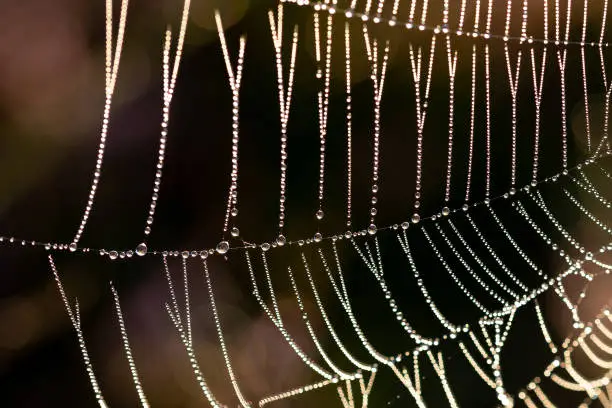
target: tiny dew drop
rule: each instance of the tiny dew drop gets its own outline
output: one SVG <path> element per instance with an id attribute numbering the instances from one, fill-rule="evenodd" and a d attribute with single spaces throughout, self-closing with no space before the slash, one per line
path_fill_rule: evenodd
<path id="1" fill-rule="evenodd" d="M 450 214 L 450 210 L 449 207 L 446 206 L 442 208 L 442 215 L 444 216 L 448 216 Z"/>
<path id="2" fill-rule="evenodd" d="M 322 241 L 322 234 L 318 232 L 316 233 L 315 233 L 314 237 L 314 241 L 318 243 Z"/>
<path id="3" fill-rule="evenodd" d="M 190 254 L 189 251 L 183 251 L 182 250 L 181 255 L 183 259 L 187 259 L 188 258 Z"/>
<path id="4" fill-rule="evenodd" d="M 138 256 L 144 256 L 147 252 L 148 249 L 146 244 L 145 243 L 141 243 L 136 247 L 136 251 L 135 251 Z"/>
<path id="5" fill-rule="evenodd" d="M 324 218 L 324 212 L 322 210 L 318 210 L 316 213 L 316 217 L 319 221 L 320 220 Z"/>
<path id="6" fill-rule="evenodd" d="M 278 246 L 283 246 L 287 243 L 286 238 L 284 235 L 281 234 L 277 237 L 276 242 Z"/>
<path id="7" fill-rule="evenodd" d="M 270 244 L 268 243 L 262 243 L 260 246 L 260 247 L 264 252 L 269 250 L 270 248 Z"/>
<path id="8" fill-rule="evenodd" d="M 231 233 L 232 237 L 238 237 L 239 235 L 239 229 L 236 227 L 234 227 L 231 229 Z"/>
<path id="9" fill-rule="evenodd" d="M 222 241 L 217 245 L 216 250 L 217 253 L 222 255 L 227 253 L 229 249 L 229 243 L 226 241 Z"/>
<path id="10" fill-rule="evenodd" d="M 401 229 L 407 230 L 409 227 L 409 223 L 407 222 L 402 222 L 401 227 L 403 228 Z"/>
<path id="11" fill-rule="evenodd" d="M 372 235 L 376 234 L 377 229 L 375 224 L 370 224 L 368 227 L 368 234 Z"/>
<path id="12" fill-rule="evenodd" d="M 117 259 L 119 254 L 118 253 L 117 251 L 111 251 L 108 253 L 111 260 L 115 260 Z"/>
<path id="13" fill-rule="evenodd" d="M 238 210 L 235 206 L 233 209 L 232 207 L 231 214 L 234 217 L 238 215 Z"/>
<path id="14" fill-rule="evenodd" d="M 75 252 L 77 249 L 77 244 L 78 243 L 74 242 L 70 244 L 69 247 L 70 252 Z"/>
<path id="15" fill-rule="evenodd" d="M 415 224 L 419 223 L 420 219 L 420 215 L 417 213 L 413 214 L 413 215 L 411 219 L 412 223 Z"/>

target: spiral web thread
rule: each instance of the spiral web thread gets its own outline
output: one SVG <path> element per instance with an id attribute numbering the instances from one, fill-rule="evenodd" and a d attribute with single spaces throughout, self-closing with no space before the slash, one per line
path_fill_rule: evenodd
<path id="1" fill-rule="evenodd" d="M 224 34 L 221 14 L 215 16 L 232 99 L 232 168 L 222 239 L 215 247 L 177 250 L 149 250 L 145 241 L 128 250 L 78 247 L 100 182 L 111 99 L 118 74 L 129 1 L 123 0 L 116 44 L 113 44 L 112 0 L 107 0 L 106 39 L 107 95 L 98 158 L 85 215 L 71 244 L 1 237 L 6 243 L 45 248 L 65 308 L 77 336 L 88 377 L 100 407 L 107 406 L 87 351 L 78 303 L 73 305 L 66 294 L 55 261 L 56 254 L 80 252 L 113 260 L 145 256 L 160 258 L 169 293 L 166 311 L 184 348 L 205 400 L 214 407 L 229 406 L 214 395 L 194 347 L 189 290 L 189 270 L 200 269 L 204 276 L 220 350 L 232 389 L 240 406 L 263 406 L 328 387 L 336 387 L 338 402 L 345 408 L 367 407 L 378 371 L 387 370 L 402 385 L 418 407 L 428 406 L 422 371 L 425 364 L 434 370 L 441 391 L 452 408 L 460 405 L 448 375 L 447 347 L 455 347 L 503 406 L 557 407 L 543 389 L 544 381 L 587 396 L 581 407 L 597 402 L 612 407 L 612 318 L 607 307 L 591 322 L 582 319 L 580 306 L 593 284 L 612 271 L 612 242 L 610 174 L 604 165 L 609 154 L 609 102 L 612 90 L 606 70 L 608 0 L 604 0 L 598 20 L 587 19 L 589 3 L 566 0 L 523 0 L 517 9 L 510 0 L 494 4 L 492 0 L 430 2 L 426 0 L 308 1 L 282 1 L 268 16 L 275 56 L 279 108 L 281 165 L 278 235 L 270 242 L 254 244 L 243 238 L 237 225 L 238 191 L 239 103 L 247 37 L 240 37 L 238 53 L 233 54 Z M 210 257 L 234 257 L 244 259 L 255 301 L 295 354 L 317 376 L 317 381 L 268 396 L 245 396 L 224 335 L 221 314 L 216 305 L 213 276 L 209 270 Z M 285 7 L 311 9 L 315 56 L 320 149 L 315 234 L 306 240 L 285 237 L 288 151 L 296 62 L 304 27 L 285 27 Z M 408 43 L 409 69 L 417 121 L 409 126 L 416 140 L 414 198 L 408 218 L 387 226 L 377 226 L 384 140 L 381 112 L 393 40 L 378 37 L 377 25 L 399 30 L 403 39 L 418 31 L 426 44 Z M 324 236 L 319 229 L 325 218 L 326 154 L 333 49 L 345 55 L 346 145 L 346 231 Z M 345 277 L 342 251 L 352 251 L 372 277 L 413 347 L 390 356 L 379 351 L 360 324 Z M 552 358 L 544 373 L 514 395 L 505 385 L 502 352 L 518 312 L 532 307 Z M 423 166 L 431 152 L 425 150 L 433 82 L 447 82 L 449 91 L 447 124 L 446 169 L 440 177 L 444 187 L 439 211 L 426 215 L 421 204 L 425 198 Z M 372 91 L 372 172 L 370 180 L 352 179 L 352 117 L 351 61 L 363 57 L 369 65 Z M 167 29 L 163 50 L 163 108 L 156 176 L 144 236 L 150 235 L 161 185 L 172 97 L 179 70 L 190 5 L 186 0 L 173 59 L 171 63 L 172 35 Z M 443 329 L 436 335 L 419 333 L 410 321 L 411 310 L 400 310 L 399 289 L 390 283 L 385 260 L 391 250 L 400 254 L 433 316 Z M 506 111 L 511 120 L 506 193 L 492 194 L 492 142 L 497 128 L 492 102 L 495 92 L 491 85 L 493 76 L 503 76 L 511 99 Z M 275 273 L 272 261 L 282 246 L 298 251 L 300 262 L 285 266 L 293 297 L 315 351 L 306 352 L 284 322 L 274 286 Z M 424 245 L 439 269 L 473 306 L 477 318 L 469 322 L 452 322 L 431 292 L 431 276 L 426 276 L 422 251 L 414 251 L 415 243 Z M 548 96 L 544 83 L 554 76 L 560 111 L 554 116 L 560 123 L 560 157 L 553 166 L 540 146 L 544 117 L 541 101 Z M 568 94 L 577 90 L 585 105 L 585 157 L 572 165 L 568 152 Z M 546 293 L 554 293 L 567 309 L 577 333 L 556 344 L 537 299 Z M 520 244 L 524 237 L 510 233 L 509 224 L 523 222 L 531 237 L 558 255 L 563 267 L 560 273 L 550 273 Z M 111 286 L 120 333 L 140 405 L 147 408 L 146 381 L 139 377 L 117 291 Z M 325 284 L 367 357 L 356 357 L 331 320 L 329 301 L 320 295 Z M 552 194 L 573 209 L 596 233 L 597 242 L 573 236 L 566 219 L 554 209 Z M 361 230 L 352 218 L 353 182 L 369 185 L 369 223 Z M 458 67 L 467 67 L 471 81 L 468 101 L 456 100 L 455 78 Z M 591 120 L 589 97 L 597 90 L 605 95 L 603 122 L 598 128 Z M 460 142 L 469 146 L 467 177 L 458 188 L 456 147 Z M 579 349 L 602 374 L 594 379 L 582 374 L 571 358 Z M 180 306 L 171 274 L 178 259 L 183 277 L 184 306 Z M 522 135 L 517 131 L 516 119 L 528 109 L 533 118 L 533 133 Z M 492 48 L 502 47 L 506 72 L 491 70 Z M 314 303 L 324 325 L 319 331 L 306 310 L 305 299 Z M 462 102 L 470 107 L 469 121 L 459 124 L 452 112 Z M 576 299 L 567 293 L 568 278 L 585 281 Z M 530 161 L 530 178 L 521 181 L 517 167 L 519 162 Z M 528 137 L 531 148 L 529 154 L 519 154 L 518 141 Z M 363 36 L 364 51 L 350 46 L 352 36 Z M 488 238 L 485 223 L 504 236 L 503 240 Z M 514 269 L 501 253 L 512 253 L 522 267 Z M 518 89 L 530 87 L 531 100 L 518 99 Z M 336 361 L 327 350 L 337 346 L 345 361 Z M 578 60 L 579 72 L 567 72 L 567 60 Z M 482 186 L 472 180 L 476 170 L 486 175 Z M 397 239 L 395 246 L 380 244 L 387 235 Z M 497 207 L 511 207 L 511 216 L 501 216 Z M 315 268 L 327 278 L 326 283 L 315 281 Z M 466 238 L 469 234 L 478 236 L 478 246 Z M 480 155 L 485 159 L 483 169 L 475 159 Z M 594 64 L 601 77 L 589 74 Z M 472 45 L 467 52 L 459 46 L 465 42 Z M 581 78 L 575 83 L 567 81 L 569 75 Z M 459 189 L 463 202 L 453 199 Z M 477 137 L 485 142 L 476 150 Z M 575 20 L 580 30 L 570 30 Z"/>

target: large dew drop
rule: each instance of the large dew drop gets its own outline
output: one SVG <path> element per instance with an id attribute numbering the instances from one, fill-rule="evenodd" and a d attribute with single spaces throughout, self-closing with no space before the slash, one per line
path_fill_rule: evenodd
<path id="1" fill-rule="evenodd" d="M 222 255 L 227 253 L 229 249 L 229 243 L 226 241 L 222 241 L 217 245 L 216 250 L 216 252 Z"/>
<path id="2" fill-rule="evenodd" d="M 138 256 L 144 256 L 147 252 L 148 249 L 146 244 L 144 243 L 140 243 L 136 248 L 136 250 L 135 251 Z"/>

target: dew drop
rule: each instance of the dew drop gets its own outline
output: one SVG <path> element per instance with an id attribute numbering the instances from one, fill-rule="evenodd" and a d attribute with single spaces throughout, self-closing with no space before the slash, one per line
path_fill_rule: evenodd
<path id="1" fill-rule="evenodd" d="M 377 229 L 375 224 L 370 224 L 368 227 L 368 234 L 373 235 L 377 232 Z"/>
<path id="2" fill-rule="evenodd" d="M 509 193 L 511 196 L 516 194 L 516 188 L 512 187 L 509 191 Z"/>
<path id="3" fill-rule="evenodd" d="M 407 222 L 402 222 L 401 226 L 403 230 L 407 230 L 409 227 L 409 223 Z"/>
<path id="4" fill-rule="evenodd" d="M 315 233 L 314 237 L 314 241 L 318 243 L 322 241 L 322 237 L 321 233 L 317 232 L 318 233 Z"/>
<path id="5" fill-rule="evenodd" d="M 70 244 L 69 247 L 70 252 L 75 252 L 77 249 L 77 244 L 78 243 L 74 242 Z"/>
<path id="6" fill-rule="evenodd" d="M 411 219 L 412 223 L 416 224 L 419 223 L 420 219 L 420 215 L 417 213 L 413 214 L 413 215 Z"/>
<path id="7" fill-rule="evenodd" d="M 263 251 L 268 251 L 270 248 L 270 244 L 268 243 L 262 243 L 264 244 L 260 244 L 262 245 L 260 246 Z"/>
<path id="8" fill-rule="evenodd" d="M 468 204 L 464 204 L 462 207 L 463 212 L 464 211 L 468 211 L 469 207 L 469 206 Z"/>
<path id="9" fill-rule="evenodd" d="M 279 246 L 283 246 L 287 243 L 286 238 L 284 235 L 280 234 L 277 238 L 276 240 L 276 244 Z"/>
<path id="10" fill-rule="evenodd" d="M 146 244 L 145 243 L 141 243 L 136 247 L 136 251 L 135 251 L 138 256 L 144 256 L 147 252 L 148 249 Z"/>
<path id="11" fill-rule="evenodd" d="M 231 230 L 231 236 L 234 237 L 238 237 L 239 235 L 239 229 L 237 227 L 233 227 Z"/>
<path id="12" fill-rule="evenodd" d="M 200 255 L 201 259 L 206 259 L 208 256 L 208 252 L 206 251 L 200 251 Z"/>
<path id="13" fill-rule="evenodd" d="M 323 219 L 324 215 L 324 212 L 322 210 L 318 210 L 316 213 L 316 218 L 319 220 Z"/>
<path id="14" fill-rule="evenodd" d="M 181 255 L 183 259 L 187 259 L 188 258 L 190 253 L 188 252 L 190 251 L 183 251 L 182 250 Z"/>
<path id="15" fill-rule="evenodd" d="M 229 249 L 229 243 L 226 241 L 222 241 L 217 245 L 216 250 L 216 252 L 222 255 L 227 253 Z"/>
<path id="16" fill-rule="evenodd" d="M 238 210 L 235 206 L 233 209 L 232 207 L 231 214 L 234 217 L 238 215 Z"/>
<path id="17" fill-rule="evenodd" d="M 449 207 L 445 206 L 446 207 L 443 207 L 442 211 L 442 215 L 447 216 L 450 214 L 450 210 Z"/>
<path id="18" fill-rule="evenodd" d="M 111 260 L 115 260 L 117 259 L 119 255 L 117 251 L 110 251 L 109 254 L 109 256 Z"/>

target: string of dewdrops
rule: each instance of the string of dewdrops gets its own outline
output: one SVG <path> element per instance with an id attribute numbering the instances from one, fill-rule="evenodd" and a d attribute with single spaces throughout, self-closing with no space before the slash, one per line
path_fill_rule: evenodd
<path id="1" fill-rule="evenodd" d="M 458 20 L 457 29 L 452 29 L 450 23 L 445 26 L 442 22 L 426 23 L 428 1 L 423 2 L 423 9 L 420 21 L 416 21 L 414 14 L 415 1 L 413 0 L 409 20 L 398 20 L 395 4 L 393 14 L 389 17 L 383 16 L 381 12 L 373 15 L 368 8 L 361 11 L 356 8 L 356 1 L 347 9 L 340 8 L 333 4 L 327 4 L 319 1 L 305 0 L 279 0 L 284 3 L 300 6 L 312 7 L 315 11 L 325 11 L 331 14 L 343 14 L 347 19 L 365 22 L 371 21 L 376 24 L 382 24 L 392 27 L 402 28 L 409 31 L 416 30 L 423 32 L 442 33 L 458 37 L 464 36 L 489 40 L 498 40 L 506 43 L 511 42 L 527 43 L 552 44 L 559 46 L 577 46 L 582 47 L 605 48 L 610 47 L 611 43 L 603 41 L 606 30 L 607 20 L 606 16 L 607 11 L 603 13 L 601 28 L 599 37 L 592 41 L 588 41 L 585 36 L 587 24 L 586 15 L 587 17 L 588 1 L 583 6 L 582 36 L 579 40 L 571 40 L 568 33 L 562 41 L 558 36 L 553 40 L 546 38 L 539 38 L 527 35 L 526 28 L 526 18 L 522 21 L 520 35 L 514 35 L 510 33 L 512 0 L 507 0 L 505 10 L 503 6 L 492 7 L 491 2 L 488 3 L 492 14 L 496 10 L 505 15 L 505 29 L 504 34 L 496 34 L 487 30 L 481 32 L 477 23 L 471 31 L 464 30 L 465 10 L 466 2 L 462 2 L 462 7 Z M 555 27 L 561 26 L 561 15 L 559 7 L 555 7 Z M 476 17 L 480 11 L 481 1 L 475 0 L 474 5 Z M 522 7 L 525 17 L 528 13 L 528 1 L 524 1 Z M 566 16 L 571 14 L 571 4 L 567 5 L 569 11 Z M 570 20 L 566 19 L 566 31 L 570 24 Z M 547 13 L 544 18 L 548 20 Z"/>
<path id="2" fill-rule="evenodd" d="M 13 246 L 43 248 L 48 251 L 62 251 L 79 252 L 85 254 L 96 254 L 113 260 L 131 258 L 135 255 L 142 256 L 156 256 L 163 255 L 171 257 L 181 257 L 185 258 L 196 257 L 206 258 L 215 255 L 225 255 L 229 252 L 258 247 L 265 251 L 285 245 L 292 246 L 302 246 L 337 239 L 345 239 L 361 237 L 372 234 L 366 228 L 362 230 L 349 231 L 344 234 L 322 236 L 320 240 L 315 241 L 314 239 L 285 240 L 281 246 L 275 241 L 256 244 L 245 240 L 243 245 L 233 246 L 218 245 L 214 247 L 206 248 L 151 250 L 142 248 L 141 244 L 135 249 L 110 249 L 90 247 L 72 247 L 68 244 L 57 242 L 48 242 L 22 238 L 13 236 L 0 235 L 0 243 Z M 498 201 L 517 198 L 520 193 L 528 194 L 533 187 L 531 183 L 518 190 L 514 189 L 490 199 L 488 203 L 484 201 L 475 201 L 470 205 L 465 204 L 461 207 L 450 209 L 449 214 L 460 212 L 469 213 L 473 208 L 485 205 L 492 209 L 491 205 Z M 548 183 L 555 183 L 589 166 L 600 169 L 597 161 L 611 156 L 605 154 L 596 159 L 587 159 L 585 162 L 569 168 L 560 173 L 537 182 L 535 187 Z M 399 223 L 377 227 L 375 234 L 390 231 L 395 231 L 399 229 L 408 230 L 413 219 Z M 421 223 L 432 222 L 437 220 L 443 216 L 442 212 L 423 218 Z"/>

